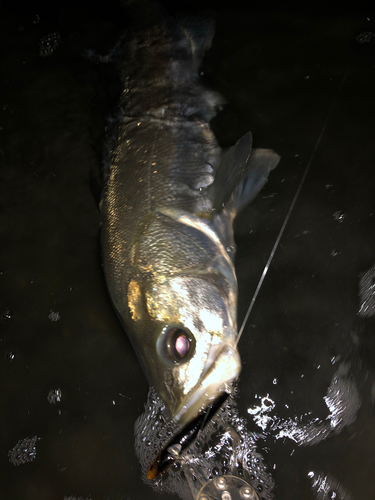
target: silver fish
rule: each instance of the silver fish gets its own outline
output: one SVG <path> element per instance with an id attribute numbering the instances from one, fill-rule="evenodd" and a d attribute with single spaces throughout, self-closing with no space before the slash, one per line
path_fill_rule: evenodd
<path id="1" fill-rule="evenodd" d="M 237 282 L 233 260 L 235 251 L 232 223 L 239 211 L 254 198 L 266 182 L 269 172 L 278 164 L 279 156 L 270 150 L 252 150 L 252 136 L 249 132 L 231 148 L 224 150 L 220 148 L 209 124 L 222 104 L 222 97 L 204 88 L 197 74 L 204 52 L 210 47 L 213 34 L 212 24 L 207 22 L 178 22 L 154 12 L 143 18 L 143 25 L 128 37 L 124 50 L 124 88 L 121 99 L 116 140 L 111 152 L 101 206 L 103 259 L 106 278 L 111 297 L 150 383 L 164 400 L 171 417 L 181 430 L 225 392 L 231 392 L 231 383 L 240 375 L 241 363 L 237 347 Z"/>

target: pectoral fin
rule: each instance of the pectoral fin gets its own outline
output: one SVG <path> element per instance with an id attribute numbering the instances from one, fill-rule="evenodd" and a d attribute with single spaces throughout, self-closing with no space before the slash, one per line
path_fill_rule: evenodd
<path id="1" fill-rule="evenodd" d="M 266 183 L 268 179 L 269 172 L 275 168 L 280 160 L 280 156 L 270 149 L 254 149 L 251 155 L 244 174 L 243 176 L 236 186 L 230 199 L 226 207 L 236 215 L 248 204 L 252 202 Z"/>
<path id="2" fill-rule="evenodd" d="M 224 207 L 228 210 L 235 216 L 249 203 L 255 198 L 266 182 L 270 171 L 274 169 L 281 158 L 273 150 L 267 149 L 254 149 L 252 152 L 252 136 L 250 132 L 242 137 L 234 146 L 223 151 L 221 161 L 216 173 L 214 182 L 210 188 L 210 196 L 213 207 L 217 213 Z"/>
<path id="3" fill-rule="evenodd" d="M 215 211 L 219 211 L 228 201 L 231 197 L 236 187 L 241 180 L 247 168 L 251 153 L 252 143 L 252 134 L 248 131 L 233 147 L 223 150 L 220 163 L 215 174 L 215 181 L 209 189 L 209 195 L 211 199 L 212 205 Z"/>

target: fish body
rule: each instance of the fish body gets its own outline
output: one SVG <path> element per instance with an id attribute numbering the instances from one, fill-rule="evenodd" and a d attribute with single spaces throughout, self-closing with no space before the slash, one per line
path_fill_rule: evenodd
<path id="1" fill-rule="evenodd" d="M 234 147 L 224 151 L 219 146 L 209 124 L 223 102 L 219 95 L 204 88 L 199 79 L 198 68 L 205 51 L 209 48 L 213 35 L 212 23 L 181 23 L 157 13 L 144 18 L 144 26 L 133 32 L 124 46 L 124 88 L 120 102 L 117 134 L 111 151 L 101 206 L 103 262 L 108 288 L 113 302 L 133 345 L 150 383 L 164 400 L 171 416 L 181 429 L 221 395 L 230 391 L 230 384 L 239 376 L 241 365 L 237 344 L 237 282 L 233 260 L 235 251 L 232 223 L 238 211 L 254 197 L 266 181 L 269 171 L 276 166 L 279 157 L 270 150 L 257 150 L 251 155 L 252 138 L 249 132 Z"/>

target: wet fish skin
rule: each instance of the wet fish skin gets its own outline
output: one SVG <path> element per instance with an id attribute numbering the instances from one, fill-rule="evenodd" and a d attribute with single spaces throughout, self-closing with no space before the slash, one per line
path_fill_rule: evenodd
<path id="1" fill-rule="evenodd" d="M 112 150 L 101 204 L 103 261 L 107 283 L 112 300 L 150 382 L 164 400 L 172 418 L 182 428 L 223 392 L 230 390 L 230 383 L 238 377 L 241 365 L 236 343 L 237 283 L 233 261 L 235 248 L 232 225 L 236 213 L 256 195 L 266 181 L 269 171 L 276 166 L 279 157 L 270 150 L 260 150 L 250 158 L 252 139 L 249 132 L 232 148 L 223 153 L 208 123 L 222 104 L 221 97 L 200 85 L 198 68 L 205 51 L 211 44 L 213 29 L 210 23 L 190 25 L 157 15 L 134 33 L 125 48 L 124 90 L 120 102 L 120 117 L 115 144 Z"/>

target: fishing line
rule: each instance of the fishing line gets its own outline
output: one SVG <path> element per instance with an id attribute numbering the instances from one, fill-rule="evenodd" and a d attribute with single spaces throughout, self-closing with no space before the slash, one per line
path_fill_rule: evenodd
<path id="1" fill-rule="evenodd" d="M 251 301 L 248 308 L 237 337 L 236 344 L 237 345 L 240 339 L 260 290 L 276 251 L 290 217 L 308 173 L 325 131 L 329 119 L 337 102 L 340 93 L 343 87 L 347 77 L 348 71 L 346 71 L 337 91 L 332 104 L 327 114 L 320 133 L 318 137 L 314 148 L 306 167 L 291 204 L 275 242 L 259 281 Z"/>

